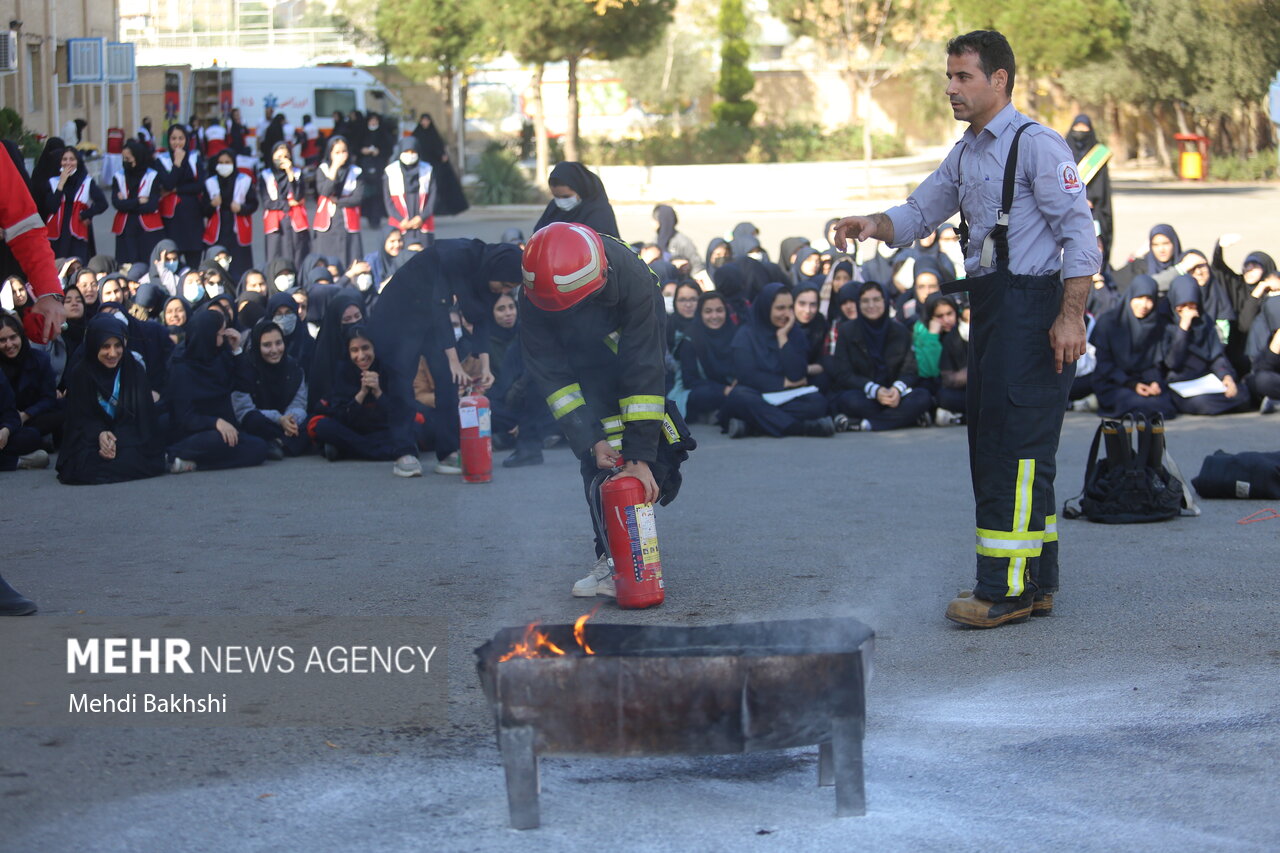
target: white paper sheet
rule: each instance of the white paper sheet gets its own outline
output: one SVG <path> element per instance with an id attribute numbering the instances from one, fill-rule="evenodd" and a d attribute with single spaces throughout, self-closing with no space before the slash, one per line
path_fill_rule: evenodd
<path id="1" fill-rule="evenodd" d="M 765 393 L 761 395 L 766 402 L 772 405 L 779 406 L 791 400 L 810 393 L 815 393 L 819 390 L 814 386 L 803 386 L 776 392 Z"/>
<path id="2" fill-rule="evenodd" d="M 1189 398 L 1208 394 L 1223 393 L 1227 390 L 1222 380 L 1213 374 L 1207 374 L 1196 379 L 1169 383 L 1170 390 L 1185 398 Z"/>

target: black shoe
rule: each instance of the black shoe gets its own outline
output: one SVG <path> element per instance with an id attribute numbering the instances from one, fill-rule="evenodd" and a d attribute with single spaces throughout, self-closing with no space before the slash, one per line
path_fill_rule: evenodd
<path id="1" fill-rule="evenodd" d="M 803 434 L 812 437 L 829 437 L 834 435 L 836 431 L 835 425 L 831 417 L 825 417 L 812 420 L 805 421 L 803 427 Z"/>
<path id="2" fill-rule="evenodd" d="M 0 577 L 0 616 L 20 616 L 27 615 L 37 612 L 36 604 L 19 593 Z"/>
<path id="3" fill-rule="evenodd" d="M 328 461 L 333 462 L 340 460 L 340 451 L 336 446 L 327 443 L 322 446 L 322 454 Z"/>
<path id="4" fill-rule="evenodd" d="M 283 446 L 281 440 L 273 440 L 268 443 L 268 447 L 267 460 L 282 461 L 285 457 Z"/>
<path id="5" fill-rule="evenodd" d="M 729 418 L 727 425 L 727 434 L 732 439 L 736 439 L 744 437 L 748 434 L 748 429 L 747 424 L 743 420 L 735 418 Z"/>
<path id="6" fill-rule="evenodd" d="M 538 449 L 518 448 L 515 452 L 502 461 L 503 468 L 512 468 L 536 465 L 540 465 L 544 463 L 543 453 Z"/>

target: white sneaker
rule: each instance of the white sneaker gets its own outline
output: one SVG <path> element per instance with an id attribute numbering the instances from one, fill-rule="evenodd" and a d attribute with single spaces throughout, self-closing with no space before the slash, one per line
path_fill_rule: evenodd
<path id="1" fill-rule="evenodd" d="M 171 462 L 168 469 L 170 473 L 179 474 L 195 471 L 197 466 L 193 461 L 185 460 L 174 456 Z"/>
<path id="2" fill-rule="evenodd" d="M 418 457 L 407 454 L 395 460 L 393 467 L 393 473 L 395 476 L 408 478 L 422 476 L 422 467 Z"/>
<path id="3" fill-rule="evenodd" d="M 19 456 L 17 462 L 17 468 L 30 470 L 48 468 L 50 458 L 48 452 L 42 449 L 38 449 L 27 454 Z"/>
<path id="4" fill-rule="evenodd" d="M 1261 402 L 1259 411 L 1261 415 L 1267 415 L 1276 412 L 1280 405 L 1278 405 L 1277 401 L 1267 396 L 1264 396 Z"/>
<path id="5" fill-rule="evenodd" d="M 963 416 L 952 411 L 941 408 L 938 408 L 935 414 L 934 422 L 938 426 L 949 426 L 962 424 Z"/>
<path id="6" fill-rule="evenodd" d="M 605 555 L 598 558 L 594 564 L 589 574 L 575 583 L 572 589 L 572 595 L 576 597 L 593 597 L 597 595 L 616 597 L 616 587 L 613 577 L 613 561 Z"/>
<path id="7" fill-rule="evenodd" d="M 1099 411 L 1100 405 L 1097 396 L 1091 393 L 1082 400 L 1085 410 L 1091 412 L 1095 412 Z"/>
<path id="8" fill-rule="evenodd" d="M 459 452 L 454 452 L 445 458 L 438 461 L 433 469 L 435 474 L 458 475 L 462 474 L 462 470 Z"/>

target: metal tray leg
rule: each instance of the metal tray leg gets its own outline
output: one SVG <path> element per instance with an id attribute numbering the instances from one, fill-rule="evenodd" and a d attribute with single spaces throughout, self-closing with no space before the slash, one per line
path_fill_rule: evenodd
<path id="1" fill-rule="evenodd" d="M 818 782 L 819 787 L 829 787 L 835 785 L 833 750 L 831 741 L 819 745 Z"/>
<path id="2" fill-rule="evenodd" d="M 832 723 L 832 748 L 836 793 L 837 817 L 861 816 L 866 814 L 863 757 L 862 751 L 865 723 L 861 717 L 853 718 L 833 718 Z"/>
<path id="3" fill-rule="evenodd" d="M 538 828 L 540 824 L 538 762 L 534 747 L 534 729 L 529 727 L 499 729 L 499 743 L 504 765 L 507 788 L 510 822 L 512 828 L 521 830 Z"/>

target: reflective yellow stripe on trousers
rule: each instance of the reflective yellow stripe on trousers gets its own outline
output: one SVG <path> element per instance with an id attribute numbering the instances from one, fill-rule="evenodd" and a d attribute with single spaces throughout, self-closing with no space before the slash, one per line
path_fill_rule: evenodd
<path id="1" fill-rule="evenodd" d="M 1035 459 L 1019 459 L 1015 487 L 1014 516 L 1011 530 L 1006 531 L 977 528 L 977 551 L 979 555 L 1001 559 L 1008 559 L 1007 582 L 1007 595 L 1012 597 L 1021 595 L 1025 589 L 1026 560 L 1041 556 L 1044 541 L 1056 541 L 1056 515 L 1046 518 L 1047 528 L 1052 524 L 1052 539 L 1049 539 L 1049 531 L 1029 531 L 1032 506 L 1032 490 L 1035 474 Z"/>

